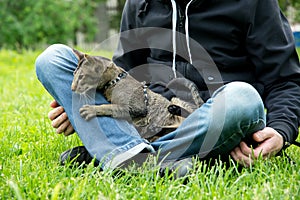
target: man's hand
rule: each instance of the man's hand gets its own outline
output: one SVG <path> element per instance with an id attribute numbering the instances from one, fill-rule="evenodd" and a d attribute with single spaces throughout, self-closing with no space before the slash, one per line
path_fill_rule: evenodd
<path id="1" fill-rule="evenodd" d="M 272 128 L 268 127 L 264 128 L 264 129 L 253 134 L 253 139 L 259 144 L 256 148 L 252 149 L 251 147 L 248 147 L 246 143 L 242 141 L 239 146 L 237 146 L 231 153 L 232 158 L 244 166 L 249 166 L 253 164 L 254 164 L 255 160 L 261 156 L 261 157 L 265 159 L 271 156 L 275 155 L 282 149 L 283 145 L 283 138 L 277 131 Z"/>
<path id="2" fill-rule="evenodd" d="M 75 131 L 69 120 L 67 115 L 62 106 L 60 106 L 55 100 L 51 102 L 50 105 L 53 109 L 48 113 L 48 117 L 52 122 L 52 127 L 55 128 L 57 133 L 59 134 L 63 133 L 66 136 L 68 136 L 74 133 Z"/>

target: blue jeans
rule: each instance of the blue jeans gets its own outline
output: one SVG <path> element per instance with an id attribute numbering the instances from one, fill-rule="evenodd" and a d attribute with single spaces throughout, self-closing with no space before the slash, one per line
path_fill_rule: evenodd
<path id="1" fill-rule="evenodd" d="M 103 104 L 108 103 L 100 92 L 95 92 L 95 96 L 85 99 L 71 91 L 71 85 L 73 77 L 73 73 L 77 65 L 78 61 L 71 48 L 60 44 L 56 44 L 47 48 L 36 60 L 36 69 L 37 77 L 47 90 L 59 104 L 63 106 L 75 130 L 90 154 L 96 158 L 101 164 L 103 169 L 114 168 L 123 162 L 143 151 L 158 152 L 160 156 L 164 156 L 166 160 L 176 160 L 195 155 L 205 159 L 221 155 L 229 155 L 230 151 L 240 143 L 245 138 L 249 138 L 255 132 L 265 127 L 265 117 L 264 106 L 260 96 L 252 86 L 243 82 L 233 82 L 220 87 L 207 102 L 186 118 L 179 128 L 151 143 L 140 137 L 133 125 L 124 120 L 107 117 L 96 117 L 89 121 L 85 121 L 79 114 L 79 108 L 85 104 Z"/>

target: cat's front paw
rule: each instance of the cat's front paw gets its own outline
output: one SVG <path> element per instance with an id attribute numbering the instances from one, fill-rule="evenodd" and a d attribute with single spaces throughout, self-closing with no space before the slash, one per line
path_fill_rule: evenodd
<path id="1" fill-rule="evenodd" d="M 88 105 L 83 105 L 85 106 L 81 107 L 79 111 L 82 118 L 83 118 L 87 121 L 96 116 L 96 108 L 95 110 L 94 106 Z"/>

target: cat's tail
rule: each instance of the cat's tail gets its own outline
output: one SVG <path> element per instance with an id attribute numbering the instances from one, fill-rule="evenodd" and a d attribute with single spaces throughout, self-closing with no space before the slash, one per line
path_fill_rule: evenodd
<path id="1" fill-rule="evenodd" d="M 200 95 L 197 87 L 195 83 L 185 78 L 175 78 L 168 83 L 166 87 L 172 91 L 176 96 L 176 97 L 186 101 L 190 103 L 190 97 L 192 97 L 193 103 L 194 105 L 195 103 L 196 107 L 200 107 L 204 102 Z"/>

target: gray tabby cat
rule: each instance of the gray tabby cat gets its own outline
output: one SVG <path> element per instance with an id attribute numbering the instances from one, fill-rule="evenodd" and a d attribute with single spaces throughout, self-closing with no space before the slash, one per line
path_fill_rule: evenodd
<path id="1" fill-rule="evenodd" d="M 194 103 L 190 103 L 174 97 L 170 101 L 161 95 L 154 92 L 147 88 L 144 83 L 139 82 L 121 68 L 117 66 L 109 59 L 99 56 L 90 56 L 75 50 L 74 51 L 79 59 L 79 63 L 74 73 L 74 78 L 72 84 L 72 91 L 85 96 L 89 91 L 100 90 L 111 104 L 93 105 L 84 105 L 80 110 L 80 114 L 86 121 L 96 116 L 112 116 L 110 117 L 125 119 L 133 123 L 143 138 L 153 141 L 168 132 L 167 130 L 177 128 L 185 118 L 180 115 L 180 111 L 184 111 L 190 114 L 204 103 L 203 102 L 194 83 L 182 78 L 178 79 L 174 79 L 173 84 L 177 84 L 178 81 L 186 87 L 190 89 Z"/>

